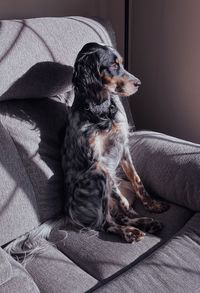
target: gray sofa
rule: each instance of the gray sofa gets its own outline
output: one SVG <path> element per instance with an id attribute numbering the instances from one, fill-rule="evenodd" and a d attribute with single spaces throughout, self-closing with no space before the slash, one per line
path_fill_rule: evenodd
<path id="1" fill-rule="evenodd" d="M 6 244 L 36 227 L 41 223 L 62 213 L 63 203 L 63 176 L 60 161 L 60 150 L 66 122 L 66 103 L 70 104 L 74 98 L 71 89 L 72 68 L 76 54 L 86 42 L 93 41 L 109 44 L 115 42 L 112 30 L 94 20 L 78 17 L 67 17 L 65 18 L 47 18 L 24 20 L 0 21 L 0 28 L 0 187 L 0 293 L 43 292 L 47 293 L 88 292 L 134 292 L 143 293 L 200 292 L 200 145 L 195 144 L 150 131 L 137 131 L 131 135 L 130 144 L 133 161 L 145 185 L 153 195 L 161 197 L 171 202 L 171 208 L 165 213 L 153 216 L 160 219 L 164 225 L 164 229 L 156 235 L 147 235 L 141 242 L 130 244 L 125 243 L 115 235 L 103 233 L 79 233 L 72 230 L 53 230 L 50 240 L 53 245 L 42 239 L 47 248 L 24 266 L 8 255 L 4 248 Z M 137 201 L 134 207 L 143 215 L 147 214 Z"/>

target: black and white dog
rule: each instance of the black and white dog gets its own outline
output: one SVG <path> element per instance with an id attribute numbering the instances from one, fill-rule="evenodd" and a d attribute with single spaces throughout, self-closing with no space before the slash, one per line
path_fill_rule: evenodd
<path id="1" fill-rule="evenodd" d="M 118 52 L 111 47 L 105 45 L 94 43 L 88 43 L 82 48 L 77 57 L 74 68 L 73 81 L 75 93 L 74 102 L 70 110 L 62 157 L 62 162 L 65 179 L 65 211 L 71 223 L 80 228 L 87 227 L 93 229 L 108 231 L 119 234 L 128 242 L 137 241 L 144 237 L 144 232 L 154 233 L 161 229 L 162 225 L 158 221 L 151 218 L 136 216 L 125 196 L 121 193 L 118 187 L 118 181 L 116 177 L 116 169 L 120 164 L 132 186 L 133 190 L 147 210 L 159 213 L 168 209 L 168 204 L 152 199 L 146 191 L 133 165 L 129 150 L 129 129 L 126 115 L 119 97 L 124 96 L 130 96 L 136 92 L 141 83 L 140 80 L 125 70 L 122 63 L 122 59 Z"/>
<path id="2" fill-rule="evenodd" d="M 73 105 L 69 110 L 68 120 L 62 153 L 62 163 L 65 181 L 65 194 L 64 215 L 60 218 L 47 221 L 32 231 L 18 238 L 5 247 L 6 251 L 19 260 L 25 261 L 46 248 L 44 242 L 39 243 L 41 238 L 49 238 L 52 229 L 62 227 L 69 223 L 80 229 L 85 228 L 111 232 L 118 234 L 127 242 L 137 241 L 143 238 L 146 232 L 154 233 L 163 228 L 160 222 L 151 218 L 138 216 L 134 211 L 126 198 L 119 188 L 119 180 L 116 176 L 116 169 L 120 165 L 131 184 L 133 192 L 138 196 L 147 211 L 159 213 L 163 212 L 169 208 L 168 204 L 151 198 L 145 189 L 133 165 L 129 149 L 129 128 L 125 112 L 119 97 L 133 95 L 141 84 L 139 80 L 124 69 L 121 57 L 117 51 L 111 47 L 95 43 L 88 43 L 80 51 L 75 62 L 73 77 L 75 96 Z"/>

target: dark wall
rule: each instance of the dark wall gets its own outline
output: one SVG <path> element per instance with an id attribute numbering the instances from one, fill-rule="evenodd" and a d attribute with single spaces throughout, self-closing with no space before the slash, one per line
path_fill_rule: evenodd
<path id="1" fill-rule="evenodd" d="M 200 0 L 134 0 L 132 4 L 131 19 L 132 28 L 131 35 L 131 69 L 142 81 L 142 85 L 139 91 L 131 100 L 131 108 L 137 129 L 150 129 L 162 132 L 200 143 Z"/>

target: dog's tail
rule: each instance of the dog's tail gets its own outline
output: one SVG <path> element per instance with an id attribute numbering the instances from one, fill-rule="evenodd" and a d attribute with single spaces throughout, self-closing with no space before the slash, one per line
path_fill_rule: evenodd
<path id="1" fill-rule="evenodd" d="M 48 240 L 53 229 L 59 229 L 67 224 L 66 223 L 66 218 L 64 217 L 56 219 L 52 220 L 49 220 L 45 222 L 31 231 L 17 238 L 4 247 L 4 250 L 14 258 L 18 261 L 25 265 L 32 259 L 37 255 L 43 252 L 48 245 L 54 244 L 48 241 L 44 241 L 44 239 Z"/>

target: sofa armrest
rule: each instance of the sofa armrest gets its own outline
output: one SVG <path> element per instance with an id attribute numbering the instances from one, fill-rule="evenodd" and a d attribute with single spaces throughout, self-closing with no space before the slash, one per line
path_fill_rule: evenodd
<path id="1" fill-rule="evenodd" d="M 138 131 L 131 134 L 130 139 L 130 148 L 134 165 L 145 186 L 151 192 L 165 199 L 180 205 L 182 205 L 194 211 L 200 211 L 200 145 L 189 142 L 159 133 L 147 131 Z"/>
<path id="2" fill-rule="evenodd" d="M 6 282 L 11 278 L 12 274 L 12 267 L 7 257 L 7 255 L 5 251 L 1 248 L 0 249 L 0 285 Z"/>
<path id="3" fill-rule="evenodd" d="M 38 293 L 40 292 L 37 286 L 32 278 L 23 266 L 15 260 L 9 255 L 0 247 L 0 292 L 2 293 L 11 292 L 30 293 L 28 292 L 34 293 Z"/>

